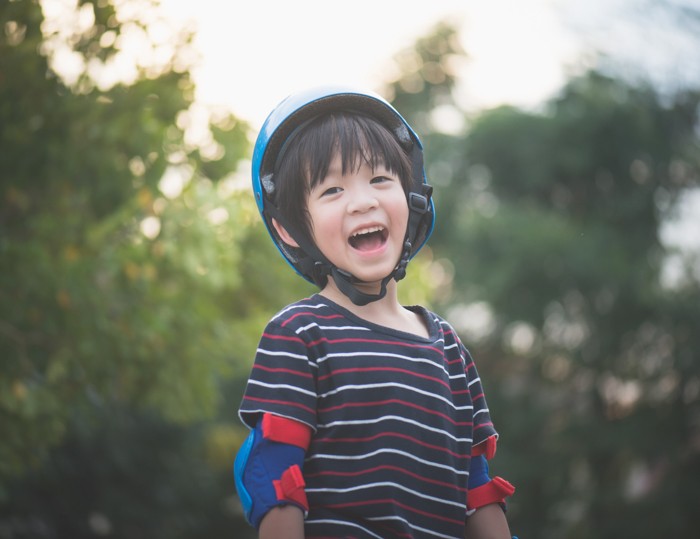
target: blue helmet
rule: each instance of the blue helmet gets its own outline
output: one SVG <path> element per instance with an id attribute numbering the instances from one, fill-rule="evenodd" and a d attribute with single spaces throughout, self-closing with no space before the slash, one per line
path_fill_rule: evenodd
<path id="1" fill-rule="evenodd" d="M 325 275 L 333 275 L 340 288 L 357 304 L 364 304 L 384 296 L 386 283 L 390 278 L 401 279 L 405 274 L 406 263 L 419 251 L 431 234 L 434 224 L 434 207 L 431 196 L 432 189 L 427 183 L 423 163 L 423 148 L 418 136 L 400 114 L 384 99 L 375 93 L 344 87 L 323 86 L 290 95 L 275 107 L 263 124 L 256 141 L 252 161 L 252 185 L 258 209 L 275 244 L 287 262 L 303 277 L 313 283 L 319 284 L 318 267 L 325 267 Z M 344 271 L 337 272 L 317 248 L 295 237 L 301 248 L 291 248 L 279 238 L 272 224 L 273 217 L 290 231 L 290 227 L 281 218 L 273 199 L 276 179 L 274 175 L 280 151 L 290 135 L 300 126 L 321 115 L 336 111 L 356 112 L 373 118 L 393 133 L 410 158 L 412 165 L 412 176 L 407 196 L 409 207 L 409 220 L 404 254 L 395 271 L 386 279 L 380 295 L 376 296 L 359 293 L 362 297 L 358 297 L 351 283 L 357 281 Z M 339 283 L 339 279 L 350 282 L 350 289 Z"/>

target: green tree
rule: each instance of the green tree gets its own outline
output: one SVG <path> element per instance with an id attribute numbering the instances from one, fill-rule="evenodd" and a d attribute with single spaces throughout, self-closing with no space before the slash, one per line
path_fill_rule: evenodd
<path id="1" fill-rule="evenodd" d="M 246 126 L 231 116 L 220 120 L 214 134 L 226 148 L 216 168 L 202 159 L 199 148 L 187 146 L 176 119 L 192 104 L 193 87 L 187 71 L 176 69 L 175 61 L 186 42 L 176 43 L 171 60 L 161 66 L 142 67 L 137 81 L 100 91 L 86 70 L 70 87 L 52 70 L 46 56 L 50 37 L 41 34 L 42 12 L 37 1 L 3 3 L 0 13 L 0 25 L 4 30 L 0 44 L 0 99 L 1 188 L 2 264 L 0 353 L 3 357 L 0 408 L 5 436 L 0 461 L 2 476 L 40 461 L 47 448 L 61 439 L 68 419 L 77 407 L 102 399 L 157 407 L 173 418 L 196 416 L 213 408 L 213 377 L 226 363 L 215 310 L 203 304 L 217 286 L 236 286 L 237 272 L 219 265 L 239 259 L 237 249 L 217 240 L 223 227 L 198 219 L 185 203 L 205 199 L 211 207 L 218 203 L 212 182 L 220 179 L 221 170 L 231 169 L 247 149 Z M 94 24 L 73 37 L 74 49 L 82 53 L 86 65 L 108 61 L 118 50 L 96 46 L 105 35 L 126 26 L 110 4 L 101 2 L 80 2 L 80 11 L 92 13 Z M 191 184 L 177 199 L 168 200 L 159 192 L 159 183 L 168 167 L 188 168 Z M 178 245 L 199 247 L 187 260 L 178 255 Z M 247 211 L 241 202 L 227 201 L 231 214 Z M 161 234 L 141 230 L 149 223 L 161 227 Z M 199 275 L 213 265 L 214 278 Z M 207 180 L 207 168 L 220 174 Z"/>
<path id="2" fill-rule="evenodd" d="M 660 239 L 660 228 L 682 194 L 699 184 L 700 160 L 697 133 L 698 92 L 685 92 L 666 104 L 651 87 L 636 86 L 593 72 L 574 78 L 541 115 L 504 107 L 485 113 L 476 120 L 462 145 L 464 178 L 448 198 L 456 211 L 448 210 L 441 240 L 456 268 L 453 300 L 466 304 L 484 300 L 491 309 L 493 326 L 477 348 L 504 439 L 503 465 L 510 467 L 523 495 L 513 503 L 513 515 L 525 534 L 540 537 L 657 537 L 664 533 L 687 535 L 699 525 L 691 500 L 699 496 L 692 478 L 700 463 L 694 444 L 694 422 L 698 412 L 698 339 L 692 329 L 700 320 L 700 290 L 696 273 L 671 286 L 662 285 L 662 270 L 669 253 Z M 653 524 L 644 518 L 654 508 Z"/>
<path id="3" fill-rule="evenodd" d="M 264 229 L 248 188 L 242 189 L 239 164 L 251 151 L 249 127 L 227 111 L 210 111 L 207 126 L 196 125 L 201 111 L 189 73 L 190 34 L 174 32 L 170 42 L 150 38 L 150 28 L 161 23 L 157 2 L 118 3 L 105 0 L 80 0 L 60 23 L 45 14 L 38 0 L 0 2 L 0 405 L 0 537 L 119 537 L 159 539 L 244 536 L 250 530 L 242 521 L 231 474 L 232 457 L 246 434 L 235 415 L 261 331 L 271 315 L 287 303 L 314 291 L 282 261 Z M 410 302 L 422 301 L 428 292 L 429 259 L 414 265 L 403 295 Z M 128 39 L 139 39 L 142 47 L 126 80 L 110 81 L 116 62 L 123 66 Z M 68 55 L 81 68 L 73 74 L 61 72 L 59 58 Z"/>
<path id="4" fill-rule="evenodd" d="M 661 241 L 662 226 L 673 218 L 678 202 L 700 185 L 699 92 L 692 89 L 664 95 L 650 85 L 592 71 L 576 76 L 538 113 L 505 106 L 462 119 L 468 128 L 464 136 L 441 132 L 432 115 L 437 107 L 457 108 L 453 101 L 454 80 L 449 69 L 460 52 L 449 25 L 443 25 L 396 59 L 402 75 L 387 90 L 404 115 L 417 125 L 425 146 L 429 180 L 435 187 L 437 222 L 431 245 L 432 255 L 444 278 L 436 306 L 456 325 L 478 362 L 502 441 L 494 471 L 512 480 L 518 488 L 508 513 L 515 533 L 538 538 L 577 538 L 688 536 L 700 525 L 694 505 L 700 494 L 695 479 L 700 468 L 700 455 L 697 450 L 697 421 L 700 416 L 700 342 L 695 328 L 700 324 L 700 286 L 697 268 L 699 253 L 679 252 Z M 680 278 L 669 284 L 663 274 L 670 259 L 680 262 Z M 443 66 L 443 74 L 426 73 L 426 66 Z"/>
<path id="5" fill-rule="evenodd" d="M 261 327 L 278 304 L 306 290 L 277 257 L 256 215 L 253 198 L 238 187 L 233 173 L 250 150 L 249 127 L 230 113 L 214 111 L 206 127 L 210 136 L 193 141 L 188 128 L 195 116 L 194 87 L 185 63 L 191 35 L 174 33 L 167 58 L 159 63 L 138 60 L 132 80 L 106 84 L 104 78 L 130 38 L 146 36 L 144 58 L 163 43 L 148 40 L 149 27 L 159 16 L 155 2 L 140 2 L 137 10 L 120 11 L 109 1 L 80 1 L 68 19 L 84 25 L 49 24 L 37 0 L 0 3 L 0 318 L 0 531 L 10 537 L 93 537 L 107 532 L 120 537 L 211 537 L 241 525 L 230 472 L 231 458 L 244 433 L 233 416 Z M 76 54 L 82 69 L 72 79 L 55 71 L 55 58 L 61 49 Z"/>

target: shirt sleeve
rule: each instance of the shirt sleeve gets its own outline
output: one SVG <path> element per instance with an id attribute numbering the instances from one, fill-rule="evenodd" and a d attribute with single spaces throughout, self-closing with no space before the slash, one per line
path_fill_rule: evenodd
<path id="1" fill-rule="evenodd" d="M 477 445 L 483 442 L 490 437 L 498 435 L 493 424 L 484 392 L 481 380 L 474 361 L 470 353 L 460 341 L 460 345 L 465 361 L 465 368 L 469 386 L 469 390 L 473 406 L 473 445 Z"/>
<path id="2" fill-rule="evenodd" d="M 253 428 L 260 414 L 268 413 L 298 421 L 316 429 L 316 395 L 314 369 L 309 360 L 307 343 L 302 338 L 290 330 L 273 321 L 268 324 L 263 333 L 256 353 L 254 362 L 239 411 L 239 416 L 244 423 Z"/>

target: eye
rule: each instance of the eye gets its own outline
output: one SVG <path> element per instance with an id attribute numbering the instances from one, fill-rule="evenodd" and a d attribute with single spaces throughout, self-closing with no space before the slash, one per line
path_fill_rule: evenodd
<path id="1" fill-rule="evenodd" d="M 377 176 L 373 178 L 372 178 L 370 182 L 372 184 L 377 184 L 394 181 L 393 180 L 393 178 L 386 176 Z"/>
<path id="2" fill-rule="evenodd" d="M 342 190 L 340 187 L 334 186 L 326 189 L 322 191 L 320 196 L 322 197 L 327 196 L 331 196 L 341 192 Z"/>

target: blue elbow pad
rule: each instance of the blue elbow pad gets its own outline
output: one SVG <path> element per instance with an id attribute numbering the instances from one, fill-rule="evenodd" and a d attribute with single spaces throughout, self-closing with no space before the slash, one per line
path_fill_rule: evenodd
<path id="1" fill-rule="evenodd" d="M 291 504 L 300 507 L 306 514 L 308 506 L 304 489 L 305 485 L 302 474 L 303 461 L 310 438 L 311 429 L 307 426 L 292 420 L 264 414 L 244 442 L 235 458 L 234 467 L 234 475 L 236 487 L 247 521 L 257 529 L 266 513 L 274 507 Z"/>
<path id="2" fill-rule="evenodd" d="M 487 460 L 483 455 L 473 456 L 471 460 L 469 475 L 468 489 L 474 489 L 487 483 L 491 480 L 489 476 L 489 469 Z"/>
<path id="3" fill-rule="evenodd" d="M 509 482 L 499 477 L 495 477 L 492 479 L 489 475 L 489 470 L 487 459 L 482 454 L 471 458 L 469 481 L 468 484 L 468 510 L 474 510 L 493 503 L 498 503 L 505 507 L 505 498 L 513 494 L 515 489 Z"/>

